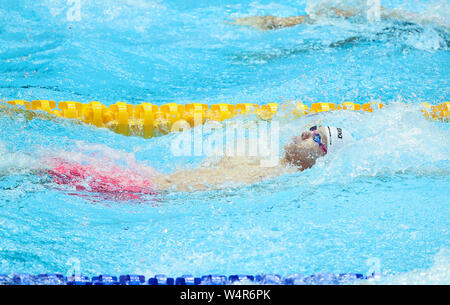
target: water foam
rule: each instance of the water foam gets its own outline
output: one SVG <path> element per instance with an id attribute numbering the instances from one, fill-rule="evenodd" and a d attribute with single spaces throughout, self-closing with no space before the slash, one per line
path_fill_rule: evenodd
<path id="1" fill-rule="evenodd" d="M 397 285 L 450 285 L 450 250 L 447 248 L 443 248 L 435 255 L 433 265 L 427 269 L 419 269 L 404 273 L 373 278 L 362 282 L 364 284 L 374 284 Z"/>
<path id="2" fill-rule="evenodd" d="M 304 117 L 290 123 L 284 124 L 281 131 L 283 144 L 289 142 L 292 136 L 299 134 L 309 126 L 316 124 L 343 127 L 355 137 L 356 141 L 334 154 L 318 160 L 317 164 L 306 175 L 312 175 L 316 182 L 322 181 L 333 182 L 339 181 L 343 183 L 362 177 L 393 175 L 405 173 L 416 175 L 433 175 L 446 176 L 450 175 L 450 159 L 448 155 L 450 148 L 450 130 L 445 123 L 433 123 L 423 117 L 420 105 L 415 105 L 393 102 L 382 110 L 371 113 L 336 111 L 309 117 Z"/>

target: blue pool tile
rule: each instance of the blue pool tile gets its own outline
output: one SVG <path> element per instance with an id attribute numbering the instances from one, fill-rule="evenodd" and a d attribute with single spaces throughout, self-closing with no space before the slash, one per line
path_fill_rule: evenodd
<path id="1" fill-rule="evenodd" d="M 335 285 L 339 284 L 339 278 L 337 275 L 333 274 L 316 274 L 306 277 L 305 277 L 304 281 L 306 285 Z"/>
<path id="2" fill-rule="evenodd" d="M 201 282 L 201 278 L 198 278 L 191 275 L 183 275 L 183 276 L 176 278 L 176 285 L 199 285 Z"/>
<path id="3" fill-rule="evenodd" d="M 0 274 L 0 285 L 8 285 L 13 283 L 13 281 L 11 277 L 7 275 L 3 274 Z"/>
<path id="4" fill-rule="evenodd" d="M 355 273 L 329 274 L 324 273 L 311 275 L 294 274 L 283 278 L 276 274 L 256 275 L 258 276 L 246 275 L 230 275 L 228 278 L 223 275 L 206 275 L 199 278 L 192 275 L 184 275 L 175 279 L 162 274 L 156 275 L 148 280 L 148 285 L 224 285 L 242 282 L 247 284 L 253 282 L 256 284 L 261 284 L 278 285 L 282 284 L 287 285 L 328 285 L 351 284 L 358 280 L 362 280 L 371 278 L 362 274 Z M 146 285 L 145 277 L 141 275 L 121 275 L 118 281 L 116 276 L 104 275 L 95 276 L 91 278 L 81 275 L 74 275 L 66 278 L 60 274 L 40 274 L 36 276 L 28 274 L 15 274 L 11 276 L 4 274 L 0 276 L 0 285 L 65 285 L 133 285 Z"/>
<path id="5" fill-rule="evenodd" d="M 265 275 L 257 275 L 255 279 L 258 284 L 275 285 L 280 285 L 282 284 L 282 280 L 280 275 L 272 274 L 269 274 Z"/>
<path id="6" fill-rule="evenodd" d="M 333 274 L 318 274 L 306 276 L 299 274 L 295 274 L 284 278 L 284 284 L 289 285 L 329 285 L 348 284 L 353 282 L 356 280 L 366 278 L 361 274 L 346 273 L 337 275 Z"/>
<path id="7" fill-rule="evenodd" d="M 13 277 L 13 283 L 16 285 L 34 285 L 38 284 L 36 276 L 28 274 L 15 274 Z"/>
<path id="8" fill-rule="evenodd" d="M 341 284 L 345 284 L 353 282 L 357 280 L 362 280 L 366 278 L 363 274 L 349 273 L 345 273 L 343 274 L 339 274 L 338 278 L 338 282 Z"/>
<path id="9" fill-rule="evenodd" d="M 46 285 L 64 285 L 66 282 L 66 280 L 64 276 L 60 274 L 39 274 L 38 277 L 39 284 Z"/>
<path id="10" fill-rule="evenodd" d="M 92 285 L 92 283 L 89 277 L 81 275 L 74 275 L 67 278 L 67 285 Z"/>
<path id="11" fill-rule="evenodd" d="M 141 285 L 145 283 L 145 277 L 142 275 L 122 275 L 119 277 L 119 281 L 121 285 Z"/>
<path id="12" fill-rule="evenodd" d="M 155 277 L 149 279 L 148 284 L 151 285 L 174 285 L 175 283 L 174 279 L 166 276 L 167 275 L 155 275 Z"/>
<path id="13" fill-rule="evenodd" d="M 253 282 L 255 278 L 251 275 L 230 275 L 228 279 L 230 283 L 246 281 L 250 281 Z"/>
<path id="14" fill-rule="evenodd" d="M 295 274 L 288 276 L 283 279 L 283 283 L 286 285 L 305 285 L 304 278 L 305 280 L 305 276 L 301 274 Z"/>
<path id="15" fill-rule="evenodd" d="M 118 284 L 117 277 L 115 276 L 105 275 L 102 275 L 98 276 L 92 277 L 92 281 L 94 285 L 116 285 Z"/>
<path id="16" fill-rule="evenodd" d="M 223 285 L 227 284 L 227 277 L 223 275 L 208 275 L 206 276 L 202 276 L 201 280 L 201 284 L 204 285 Z"/>

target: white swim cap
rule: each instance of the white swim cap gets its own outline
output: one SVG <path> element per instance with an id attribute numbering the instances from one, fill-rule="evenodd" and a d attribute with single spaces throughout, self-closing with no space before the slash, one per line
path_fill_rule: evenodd
<path id="1" fill-rule="evenodd" d="M 327 153 L 332 153 L 336 151 L 342 147 L 354 141 L 353 137 L 346 131 L 344 129 L 336 127 L 326 126 L 325 127 L 326 131 L 327 129 Z"/>

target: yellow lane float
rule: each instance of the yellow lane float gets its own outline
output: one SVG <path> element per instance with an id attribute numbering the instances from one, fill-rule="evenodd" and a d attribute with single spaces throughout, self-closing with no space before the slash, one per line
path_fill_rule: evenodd
<path id="1" fill-rule="evenodd" d="M 184 105 L 175 103 L 170 103 L 159 106 L 149 103 L 143 103 L 139 105 L 134 105 L 123 102 L 118 102 L 107 107 L 96 100 L 86 104 L 73 101 L 63 101 L 58 103 L 47 100 L 36 100 L 31 102 L 22 100 L 15 100 L 7 102 L 10 105 L 22 107 L 29 111 L 43 111 L 55 116 L 70 119 L 74 119 L 94 126 L 107 128 L 119 134 L 141 136 L 147 138 L 163 135 L 173 131 L 178 131 L 203 124 L 207 121 L 216 121 L 221 122 L 239 115 L 256 115 L 259 120 L 271 120 L 278 111 L 282 112 L 286 109 L 284 104 L 271 103 L 260 105 L 249 103 L 231 104 L 223 103 L 211 105 L 200 103 L 193 103 Z M 337 111 L 344 110 L 372 112 L 383 108 L 383 104 L 376 102 L 361 104 L 350 102 L 346 102 L 337 105 L 333 103 L 313 103 L 310 108 L 302 103 L 296 103 L 291 112 L 297 117 L 305 115 L 329 111 Z M 432 105 L 428 103 L 423 103 L 423 113 L 427 118 L 440 121 L 448 122 L 450 102 L 445 102 L 437 105 Z"/>

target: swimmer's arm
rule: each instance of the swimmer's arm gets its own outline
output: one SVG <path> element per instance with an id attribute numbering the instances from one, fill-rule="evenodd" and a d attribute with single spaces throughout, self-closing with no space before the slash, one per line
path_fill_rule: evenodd
<path id="1" fill-rule="evenodd" d="M 288 17 L 279 17 L 268 15 L 264 16 L 254 16 L 239 18 L 232 22 L 226 22 L 234 25 L 246 26 L 261 30 L 271 30 L 283 28 L 290 27 L 301 24 L 306 22 L 308 16 L 304 15 Z"/>
<path id="2" fill-rule="evenodd" d="M 198 168 L 200 169 L 188 170 L 179 170 L 173 173 L 169 174 L 163 174 L 156 177 L 151 180 L 157 190 L 167 190 L 186 191 L 188 192 L 198 190 L 203 190 L 209 188 L 216 188 L 220 183 L 221 179 L 219 171 L 215 168 Z"/>
<path id="3" fill-rule="evenodd" d="M 234 25 L 248 26 L 256 29 L 263 30 L 271 30 L 283 28 L 290 27 L 308 22 L 313 22 L 313 19 L 308 15 L 302 15 L 287 17 L 279 17 L 268 15 L 264 16 L 252 16 L 248 17 L 238 18 L 233 22 L 226 22 Z M 359 14 L 360 12 L 353 9 L 348 9 L 346 10 L 333 7 L 327 10 L 326 12 L 322 10 L 316 13 L 319 16 L 325 15 L 331 13 L 336 16 L 348 18 L 353 16 Z"/>
<path id="4" fill-rule="evenodd" d="M 204 166 L 191 170 L 179 170 L 173 173 L 166 175 L 159 175 L 152 181 L 158 190 L 169 190 L 174 189 L 180 191 L 190 191 L 210 189 L 216 189 L 228 184 L 252 184 L 268 178 L 279 176 L 287 172 L 292 172 L 296 169 L 288 168 L 282 162 L 278 166 L 270 167 L 265 167 L 261 166 L 259 161 L 252 160 L 249 158 L 232 158 L 228 157 L 223 159 L 213 166 Z"/>
<path id="5" fill-rule="evenodd" d="M 238 18 L 233 22 L 227 22 L 230 24 L 253 27 L 254 28 L 262 30 L 271 30 L 294 26 L 308 22 L 309 23 L 314 23 L 315 19 L 313 16 L 307 15 L 303 15 L 288 17 L 278 17 L 269 15 L 267 16 L 254 16 Z M 440 22 L 434 18 L 429 18 L 410 12 L 398 9 L 391 9 L 381 6 L 380 9 L 380 17 L 383 19 L 392 19 L 400 21 L 407 21 L 421 24 L 430 23 L 436 23 L 441 26 L 449 28 L 449 24 L 444 21 Z M 333 7 L 321 10 L 314 13 L 316 17 L 331 15 L 339 17 L 348 18 L 360 15 L 364 12 L 355 8 L 340 8 Z"/>

